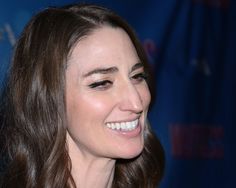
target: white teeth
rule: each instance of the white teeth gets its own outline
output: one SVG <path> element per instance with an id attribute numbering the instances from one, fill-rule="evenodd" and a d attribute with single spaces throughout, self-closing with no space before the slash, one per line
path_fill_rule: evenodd
<path id="1" fill-rule="evenodd" d="M 107 123 L 106 126 L 111 129 L 116 130 L 126 131 L 130 131 L 136 128 L 138 124 L 138 119 L 130 122 L 123 122 L 117 123 L 119 122 L 113 123 Z"/>

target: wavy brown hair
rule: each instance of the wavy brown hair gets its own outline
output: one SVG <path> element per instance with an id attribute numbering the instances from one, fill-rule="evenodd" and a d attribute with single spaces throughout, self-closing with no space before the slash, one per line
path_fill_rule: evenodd
<path id="1" fill-rule="evenodd" d="M 105 25 L 112 27 L 119 27 L 126 31 L 133 43 L 140 59 L 147 66 L 147 60 L 144 52 L 142 46 L 137 39 L 133 31 L 127 23 L 116 14 L 105 8 L 93 5 L 70 5 L 58 8 L 54 7 L 46 9 L 34 16 L 26 26 L 17 43 L 9 76 L 6 94 L 7 101 L 5 105 L 4 127 L 3 136 L 5 137 L 4 142 L 3 152 L 7 153 L 7 166 L 2 181 L 1 187 L 28 188 L 63 188 L 76 187 L 71 174 L 71 164 L 67 149 L 66 141 L 65 76 L 65 72 L 67 65 L 67 60 L 76 43 L 96 29 Z M 144 148 L 141 154 L 136 158 L 127 160 L 123 159 L 117 159 L 113 183 L 113 188 L 153 188 L 157 186 L 160 181 L 163 174 L 164 164 L 164 156 L 162 146 L 148 124 L 144 132 Z"/>

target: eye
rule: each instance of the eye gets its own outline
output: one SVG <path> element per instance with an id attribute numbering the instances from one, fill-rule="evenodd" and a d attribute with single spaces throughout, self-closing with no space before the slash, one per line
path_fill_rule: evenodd
<path id="1" fill-rule="evenodd" d="M 139 83 L 146 80 L 147 78 L 147 73 L 143 72 L 136 74 L 131 77 L 132 81 L 133 79 L 135 84 L 138 83 Z"/>
<path id="2" fill-rule="evenodd" d="M 96 82 L 95 82 L 89 85 L 90 88 L 95 89 L 101 90 L 105 90 L 109 88 L 110 88 L 113 83 L 112 81 L 108 80 L 104 80 Z"/>

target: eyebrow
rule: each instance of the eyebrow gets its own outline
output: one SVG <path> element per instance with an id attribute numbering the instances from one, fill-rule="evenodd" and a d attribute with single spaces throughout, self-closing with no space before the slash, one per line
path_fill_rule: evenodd
<path id="1" fill-rule="evenodd" d="M 136 63 L 131 69 L 131 72 L 135 71 L 136 69 L 143 68 L 144 67 L 143 63 L 139 62 L 140 63 Z"/>
<path id="2" fill-rule="evenodd" d="M 87 77 L 94 74 L 107 74 L 111 73 L 118 72 L 118 68 L 116 67 L 111 67 L 107 68 L 97 68 L 93 70 L 88 72 L 89 73 L 84 74 L 83 77 Z"/>
<path id="3" fill-rule="evenodd" d="M 84 74 L 83 77 L 87 77 L 92 75 L 95 74 L 108 74 L 116 72 L 118 72 L 118 68 L 116 67 L 110 67 L 108 68 L 97 68 L 91 71 L 88 71 L 90 72 Z M 135 71 L 137 69 L 144 67 L 143 63 L 139 62 L 140 63 L 136 63 L 131 69 L 131 72 Z"/>

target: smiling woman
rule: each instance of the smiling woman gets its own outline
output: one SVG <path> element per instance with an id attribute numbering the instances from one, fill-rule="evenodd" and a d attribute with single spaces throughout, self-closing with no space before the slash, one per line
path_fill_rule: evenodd
<path id="1" fill-rule="evenodd" d="M 103 188 L 155 188 L 159 183 L 163 174 L 164 162 L 164 157 L 162 148 L 147 122 L 147 114 L 151 98 L 147 81 L 147 60 L 142 48 L 129 25 L 118 16 L 109 10 L 93 5 L 71 5 L 66 7 L 56 8 L 49 8 L 34 16 L 24 30 L 17 44 L 14 57 L 7 89 L 6 116 L 4 123 L 5 146 L 7 153 L 8 163 L 2 181 L 2 187 L 20 187 L 35 188 L 48 187 L 52 188 L 77 187 L 90 188 L 94 187 Z"/>
<path id="2" fill-rule="evenodd" d="M 68 128 L 69 136 L 73 137 L 73 141 L 77 144 L 79 149 L 86 148 L 86 154 L 96 153 L 99 157 L 118 158 L 130 158 L 135 157 L 143 150 L 143 135 L 148 107 L 150 102 L 150 93 L 146 81 L 138 75 L 144 74 L 144 70 L 143 66 L 137 66 L 136 62 L 140 61 L 135 49 L 130 39 L 123 29 L 113 28 L 109 26 L 101 26 L 88 36 L 80 41 L 73 49 L 66 72 L 66 92 L 67 112 Z M 76 158 L 81 159 L 81 157 Z"/>

